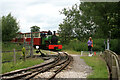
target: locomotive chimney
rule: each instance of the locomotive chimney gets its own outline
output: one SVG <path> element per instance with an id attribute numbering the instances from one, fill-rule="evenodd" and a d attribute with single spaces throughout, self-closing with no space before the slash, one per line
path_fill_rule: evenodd
<path id="1" fill-rule="evenodd" d="M 54 35 L 56 35 L 56 31 L 53 31 Z"/>

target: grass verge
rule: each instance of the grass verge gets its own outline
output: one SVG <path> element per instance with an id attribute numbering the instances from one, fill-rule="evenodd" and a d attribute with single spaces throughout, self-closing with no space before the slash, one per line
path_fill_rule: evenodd
<path id="1" fill-rule="evenodd" d="M 41 63 L 44 62 L 42 59 L 38 58 L 28 58 L 30 59 L 26 59 L 26 61 L 21 60 L 17 61 L 15 65 L 14 66 L 13 62 L 5 63 L 2 64 L 2 73 L 10 72 L 11 71 L 24 68 L 30 67 Z"/>
<path id="2" fill-rule="evenodd" d="M 91 75 L 88 76 L 88 78 L 108 78 L 108 73 L 107 69 L 106 64 L 99 56 L 91 56 L 93 57 L 85 56 L 81 56 L 83 57 L 79 57 L 85 60 L 83 61 L 87 62 L 85 63 L 92 67 L 93 71 Z"/>
<path id="3" fill-rule="evenodd" d="M 20 50 L 22 49 L 23 45 L 21 45 L 13 43 L 8 42 L 6 43 L 3 42 L 2 45 L 2 51 L 13 51 L 13 49 Z"/>

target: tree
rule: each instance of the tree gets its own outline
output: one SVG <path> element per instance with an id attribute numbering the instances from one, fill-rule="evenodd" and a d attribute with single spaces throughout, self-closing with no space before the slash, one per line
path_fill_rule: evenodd
<path id="1" fill-rule="evenodd" d="M 62 43 L 69 42 L 69 41 L 72 37 L 72 28 L 70 24 L 69 25 L 66 21 L 62 22 L 65 24 L 63 25 L 64 24 L 59 24 L 60 27 L 59 28 L 58 33 L 61 35 L 59 35 Z"/>
<path id="2" fill-rule="evenodd" d="M 86 38 L 86 37 L 90 36 L 98 38 L 108 38 L 110 34 L 109 32 L 111 31 L 111 37 L 114 38 L 119 38 L 120 36 L 120 35 L 117 34 L 120 32 L 119 22 L 118 24 L 118 17 L 119 19 L 118 14 L 119 14 L 118 11 L 120 11 L 119 7 L 120 3 L 116 2 L 98 2 L 100 3 L 96 2 L 81 2 L 79 5 L 75 4 L 71 9 L 69 8 L 64 8 L 60 13 L 65 15 L 66 16 L 64 20 L 63 19 L 63 23 L 60 24 L 59 30 L 60 35 L 64 36 L 64 37 L 66 36 L 62 34 L 66 31 L 67 32 L 73 33 L 68 35 L 70 36 L 71 35 L 76 36 L 79 40 L 82 39 Z"/>
<path id="3" fill-rule="evenodd" d="M 40 31 L 40 27 L 36 26 L 32 26 L 31 29 L 32 32 L 39 32 Z"/>
<path id="4" fill-rule="evenodd" d="M 108 38 L 110 34 L 109 32 L 111 31 L 112 34 L 112 37 L 116 38 L 118 37 L 116 35 L 116 37 L 113 36 L 113 34 L 116 34 L 117 35 L 117 32 L 120 31 L 120 28 L 118 31 L 114 29 L 118 29 L 118 23 L 117 25 L 118 21 L 118 18 L 119 4 L 118 2 L 111 2 L 113 3 L 109 2 L 101 2 L 103 3 L 99 2 L 101 3 L 93 2 L 89 3 L 91 2 L 83 2 L 85 3 L 81 3 L 79 7 L 82 14 L 82 16 L 86 16 L 84 18 L 85 21 L 89 21 L 93 22 L 96 27 L 95 28 L 95 36 L 99 37 L 101 36 L 103 38 Z"/>
<path id="5" fill-rule="evenodd" d="M 19 26 L 17 21 L 11 14 L 10 12 L 7 16 L 3 16 L 2 19 L 2 41 L 10 41 L 14 38 L 15 38 L 17 34 L 19 31 Z"/>
<path id="6" fill-rule="evenodd" d="M 64 38 L 65 37 L 69 40 L 74 37 L 76 37 L 80 40 L 86 37 L 87 36 L 89 36 L 87 34 L 90 33 L 91 36 L 92 33 L 89 32 L 91 32 L 95 30 L 93 28 L 95 27 L 89 27 L 94 24 L 86 23 L 84 19 L 85 18 L 81 15 L 81 11 L 79 10 L 79 6 L 75 4 L 70 10 L 70 8 L 68 9 L 64 8 L 61 12 L 62 15 L 63 13 L 66 17 L 63 22 L 63 23 L 60 24 L 59 27 L 60 25 L 59 30 L 61 32 L 59 32 L 62 37 Z M 66 37 L 66 35 L 63 35 L 65 32 L 68 33 L 68 34 L 70 36 Z M 87 24 L 84 24 L 85 23 Z"/>

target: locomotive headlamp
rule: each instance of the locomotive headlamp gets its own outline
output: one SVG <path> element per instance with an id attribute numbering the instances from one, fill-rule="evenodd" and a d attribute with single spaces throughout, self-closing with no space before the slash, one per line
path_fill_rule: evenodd
<path id="1" fill-rule="evenodd" d="M 39 46 L 36 46 L 36 49 L 39 49 Z"/>

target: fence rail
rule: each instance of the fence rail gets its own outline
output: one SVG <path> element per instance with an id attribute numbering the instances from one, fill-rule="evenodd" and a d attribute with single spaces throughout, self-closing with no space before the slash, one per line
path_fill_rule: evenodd
<path id="1" fill-rule="evenodd" d="M 11 51 L 2 51 L 2 53 L 4 53 L 15 52 L 13 50 Z M 16 50 L 16 52 L 19 52 L 23 50 L 21 50 Z M 29 50 L 31 49 L 27 49 L 25 50 Z"/>
<path id="2" fill-rule="evenodd" d="M 13 62 L 17 63 L 16 62 L 16 61 L 22 59 L 23 57 L 23 55 L 22 50 L 15 50 L 15 49 L 12 51 L 2 51 L 2 63 Z M 26 57 L 24 58 L 29 58 L 30 56 L 30 49 L 26 49 L 25 54 Z"/>
<path id="3" fill-rule="evenodd" d="M 111 74 L 111 79 L 120 80 L 120 60 L 117 54 L 114 52 L 110 50 L 106 50 L 103 52 L 104 58 L 107 64 Z"/>

